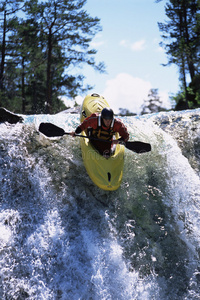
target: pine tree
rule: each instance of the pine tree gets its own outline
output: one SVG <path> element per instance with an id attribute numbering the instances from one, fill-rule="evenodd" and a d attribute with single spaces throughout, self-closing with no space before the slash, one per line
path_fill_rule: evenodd
<path id="1" fill-rule="evenodd" d="M 144 115 L 142 114 L 154 113 L 162 111 L 166 111 L 166 109 L 162 107 L 162 101 L 161 101 L 158 93 L 158 89 L 150 89 L 149 93 L 148 94 L 148 99 L 146 100 L 144 100 L 144 104 L 142 105 L 142 109 L 141 114 Z"/>
<path id="2" fill-rule="evenodd" d="M 21 9 L 23 4 L 23 0 L 5 0 L 0 2 L 0 27 L 1 31 L 0 38 L 0 86 L 0 106 L 4 104 L 6 96 L 5 95 L 5 90 L 4 83 L 6 76 L 5 71 L 6 63 L 7 49 L 9 48 L 9 44 L 7 42 L 7 37 L 9 36 L 10 32 L 12 29 L 10 25 L 11 24 L 13 19 L 15 19 L 15 14 Z"/>
<path id="3" fill-rule="evenodd" d="M 200 17 L 199 13 L 200 5 L 200 0 L 171 0 L 166 3 L 165 9 L 166 15 L 169 19 L 164 23 L 158 23 L 160 29 L 163 33 L 162 37 L 165 40 L 161 44 L 165 49 L 168 56 L 168 64 L 176 64 L 179 68 L 180 79 L 182 83 L 184 90 L 186 102 L 189 100 L 188 87 L 187 79 L 189 74 L 191 82 L 199 71 L 199 62 L 200 26 Z M 159 2 L 163 0 L 156 0 Z"/>
<path id="4" fill-rule="evenodd" d="M 46 95 L 46 112 L 51 113 L 55 104 L 58 99 L 58 90 L 61 94 L 65 90 L 67 94 L 73 97 L 84 88 L 82 82 L 84 78 L 83 76 L 79 75 L 75 77 L 67 73 L 68 69 L 72 66 L 76 66 L 85 63 L 89 64 L 98 70 L 103 71 L 104 67 L 102 63 L 96 65 L 94 58 L 95 50 L 90 50 L 90 43 L 96 32 L 100 30 L 99 19 L 90 17 L 87 12 L 82 9 L 87 0 L 62 0 L 46 1 L 28 0 L 26 8 L 27 16 L 38 23 L 39 31 L 39 38 L 41 42 L 42 52 L 45 58 L 46 68 L 46 87 L 45 91 Z"/>
<path id="5" fill-rule="evenodd" d="M 2 2 L 0 9 L 2 36 L 0 40 L 1 61 L 0 80 L 1 94 L 4 101 L 0 103 L 9 109 L 19 112 L 36 113 L 54 113 L 66 108 L 64 104 L 60 98 L 63 94 L 69 97 L 74 97 L 80 93 L 89 89 L 89 85 L 84 86 L 84 76 L 81 74 L 73 75 L 69 73 L 72 68 L 81 66 L 87 64 L 101 72 L 105 71 L 103 63 L 96 64 L 95 59 L 96 50 L 90 48 L 90 43 L 97 32 L 101 30 L 100 21 L 97 17 L 93 18 L 82 8 L 87 0 L 48 0 L 44 1 L 38 0 L 29 0 L 25 1 L 24 10 L 18 15 L 19 3 L 23 4 L 23 1 L 10 0 Z M 10 15 L 8 19 L 8 7 Z"/>

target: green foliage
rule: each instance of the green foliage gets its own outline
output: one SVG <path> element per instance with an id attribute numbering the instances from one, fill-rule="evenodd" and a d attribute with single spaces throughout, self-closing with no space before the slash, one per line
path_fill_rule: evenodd
<path id="1" fill-rule="evenodd" d="M 168 21 L 165 23 L 158 23 L 159 28 L 163 33 L 163 43 L 160 44 L 165 48 L 169 60 L 168 62 L 169 64 L 173 63 L 177 64 L 182 72 L 181 68 L 184 68 L 184 71 L 189 72 L 192 79 L 198 62 L 197 55 L 199 51 L 199 39 L 200 41 L 199 32 L 200 29 L 199 24 L 199 12 L 200 6 L 199 1 L 189 0 L 171 0 L 166 3 L 165 10 Z"/>
<path id="2" fill-rule="evenodd" d="M 162 33 L 163 42 L 160 45 L 165 48 L 168 59 L 168 64 L 176 64 L 179 69 L 179 73 L 181 84 L 183 90 L 175 98 L 176 101 L 181 102 L 176 107 L 194 108 L 199 107 L 199 91 L 192 85 L 195 78 L 199 73 L 199 66 L 200 50 L 199 46 L 200 42 L 200 0 L 171 0 L 166 2 L 165 9 L 166 15 L 169 19 L 164 23 L 158 23 L 159 28 Z M 191 82 L 190 87 L 188 84 L 189 77 Z M 159 3 L 161 0 L 157 0 Z"/>
<path id="3" fill-rule="evenodd" d="M 20 17 L 14 9 L 18 1 L 9 2 L 12 9 L 12 13 L 9 18 L 6 14 L 5 6 L 1 7 L 2 18 L 0 18 L 0 24 L 3 34 L 0 38 L 1 67 L 0 86 L 0 105 L 8 108 L 12 110 L 17 106 L 13 103 L 18 103 L 17 110 L 23 113 L 54 113 L 66 108 L 60 98 L 60 96 L 65 95 L 73 98 L 79 94 L 90 89 L 90 86 L 84 84 L 84 76 L 81 74 L 73 75 L 69 72 L 75 67 L 80 67 L 86 63 L 100 72 L 104 72 L 104 63 L 96 64 L 94 57 L 97 51 L 90 48 L 90 43 L 95 35 L 101 28 L 99 24 L 100 20 L 89 16 L 83 8 L 87 0 L 61 0 L 49 1 L 27 0 L 21 8 L 20 13 Z"/>
<path id="4" fill-rule="evenodd" d="M 183 88 L 177 95 L 173 97 L 173 99 L 176 103 L 175 110 L 176 110 L 194 109 L 200 107 L 200 75 L 196 75 L 191 82 L 187 88 L 187 95 L 184 90 Z"/>

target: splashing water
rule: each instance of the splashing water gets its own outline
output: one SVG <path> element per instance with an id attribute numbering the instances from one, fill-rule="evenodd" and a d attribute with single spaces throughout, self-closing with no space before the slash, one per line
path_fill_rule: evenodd
<path id="1" fill-rule="evenodd" d="M 84 168 L 78 139 L 67 136 L 49 139 L 38 133 L 39 122 L 51 122 L 67 131 L 74 129 L 79 123 L 79 116 L 69 114 L 24 116 L 24 124 L 0 124 L 0 178 L 1 182 L 0 193 L 0 299 L 74 299 L 95 299 L 141 300 L 148 299 L 200 299 L 199 293 L 200 269 L 199 263 L 200 243 L 199 225 L 200 224 L 200 110 L 180 112 L 163 113 L 138 117 L 126 117 L 122 118 L 130 134 L 130 140 L 138 140 L 151 143 L 152 152 L 138 155 L 126 149 L 124 172 L 122 184 L 118 191 L 110 192 L 101 190 L 92 183 Z"/>

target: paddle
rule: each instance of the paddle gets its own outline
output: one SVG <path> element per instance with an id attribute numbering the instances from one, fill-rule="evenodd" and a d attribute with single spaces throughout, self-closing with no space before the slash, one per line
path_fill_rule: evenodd
<path id="1" fill-rule="evenodd" d="M 70 135 L 70 133 L 69 132 L 65 132 L 64 129 L 61 128 L 51 123 L 41 123 L 39 127 L 39 131 L 48 137 L 57 137 L 65 135 Z M 125 142 L 123 141 L 119 141 L 120 144 L 122 144 L 128 149 L 137 153 L 143 153 L 151 151 L 151 146 L 150 144 L 138 141 L 129 141 Z M 96 139 L 96 138 L 83 135 L 75 134 L 75 135 L 79 137 L 86 138 L 93 140 L 97 140 L 105 142 L 111 142 L 100 139 Z"/>

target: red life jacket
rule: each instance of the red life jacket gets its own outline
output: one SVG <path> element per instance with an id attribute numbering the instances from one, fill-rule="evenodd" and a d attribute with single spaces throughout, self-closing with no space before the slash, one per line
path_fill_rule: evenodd
<path id="1" fill-rule="evenodd" d="M 126 141 L 128 140 L 129 136 L 129 135 L 126 128 L 122 122 L 118 119 L 113 119 L 109 128 L 105 127 L 102 122 L 101 116 L 97 114 L 92 114 L 92 115 L 86 118 L 79 127 L 80 128 L 80 132 L 85 130 L 88 135 L 92 135 L 97 138 L 102 139 L 108 140 L 112 140 L 112 137 L 118 132 L 121 137 Z"/>
<path id="2" fill-rule="evenodd" d="M 114 133 L 113 128 L 115 120 L 114 117 L 109 128 L 108 128 L 104 126 L 103 127 L 101 115 L 97 116 L 98 120 L 97 119 L 98 124 L 96 129 L 93 129 L 92 127 L 91 134 L 92 136 L 96 138 L 108 140 L 112 140 L 112 139 L 115 134 L 115 131 Z"/>

